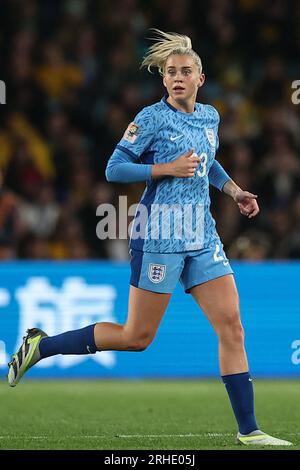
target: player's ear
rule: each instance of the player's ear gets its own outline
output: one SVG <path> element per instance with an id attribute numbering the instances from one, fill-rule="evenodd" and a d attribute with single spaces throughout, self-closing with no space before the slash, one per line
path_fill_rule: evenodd
<path id="1" fill-rule="evenodd" d="M 198 88 L 202 87 L 205 81 L 205 75 L 206 74 L 202 73 L 199 75 Z"/>
<path id="2" fill-rule="evenodd" d="M 166 85 L 165 76 L 163 76 L 163 84 L 166 88 L 167 86 Z"/>

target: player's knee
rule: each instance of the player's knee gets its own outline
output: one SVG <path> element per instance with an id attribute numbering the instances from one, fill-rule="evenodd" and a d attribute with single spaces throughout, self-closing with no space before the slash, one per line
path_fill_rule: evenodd
<path id="1" fill-rule="evenodd" d="M 141 352 L 147 349 L 147 348 L 151 343 L 153 339 L 153 336 L 149 334 L 146 333 L 141 335 L 130 338 L 129 339 L 128 344 L 128 348 L 126 348 L 130 351 Z"/>
<path id="2" fill-rule="evenodd" d="M 244 344 L 244 330 L 240 320 L 234 326 L 232 332 L 232 341 L 236 344 Z"/>
<path id="3" fill-rule="evenodd" d="M 133 342 L 129 344 L 128 349 L 130 351 L 138 352 L 142 352 L 146 350 L 150 343 L 149 341 L 149 343 L 145 341 L 141 341 L 137 340 L 138 341 L 133 341 Z"/>
<path id="4" fill-rule="evenodd" d="M 224 341 L 237 344 L 244 344 L 244 330 L 241 322 L 239 309 L 237 308 L 232 310 L 226 314 L 224 314 L 222 323 L 219 329 L 219 337 Z"/>

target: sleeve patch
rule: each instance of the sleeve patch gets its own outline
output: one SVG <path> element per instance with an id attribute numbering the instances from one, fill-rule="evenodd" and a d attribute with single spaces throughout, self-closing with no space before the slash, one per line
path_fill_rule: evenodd
<path id="1" fill-rule="evenodd" d="M 127 128 L 123 136 L 124 139 L 131 143 L 134 143 L 138 137 L 140 126 L 133 122 L 131 122 Z"/>

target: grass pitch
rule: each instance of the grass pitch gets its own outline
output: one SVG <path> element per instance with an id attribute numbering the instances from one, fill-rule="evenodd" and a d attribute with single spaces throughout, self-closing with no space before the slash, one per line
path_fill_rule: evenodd
<path id="1" fill-rule="evenodd" d="M 194 380 L 170 381 L 164 380 L 142 381 L 73 380 L 57 381 L 39 381 L 23 379 L 17 387 L 11 389 L 4 380 L 0 382 L 0 449 L 112 449 L 181 449 L 244 450 L 252 447 L 235 445 L 236 426 L 224 386 L 219 380 Z M 299 385 L 298 381 L 271 381 L 255 380 L 256 413 L 261 429 L 270 434 L 294 442 L 294 447 L 284 447 L 285 450 L 300 449 L 300 434 Z"/>

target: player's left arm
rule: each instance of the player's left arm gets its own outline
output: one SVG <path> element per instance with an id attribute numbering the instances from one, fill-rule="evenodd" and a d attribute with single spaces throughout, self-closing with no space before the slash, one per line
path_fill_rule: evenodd
<path id="1" fill-rule="evenodd" d="M 259 212 L 259 207 L 256 199 L 258 196 L 247 191 L 242 190 L 231 178 L 225 184 L 223 187 L 223 192 L 224 192 L 233 198 L 233 199 L 237 204 L 241 213 L 249 218 L 255 217 Z"/>
<path id="2" fill-rule="evenodd" d="M 259 212 L 259 208 L 258 204 L 256 200 L 257 196 L 247 191 L 243 191 L 230 177 L 224 169 L 217 160 L 215 160 L 209 171 L 208 177 L 210 183 L 221 191 L 231 196 L 238 205 L 240 212 L 244 215 L 250 218 L 256 216 Z"/>
<path id="3" fill-rule="evenodd" d="M 210 185 L 211 184 L 226 194 L 232 197 L 237 204 L 241 213 L 249 218 L 255 217 L 259 212 L 259 207 L 256 199 L 258 196 L 251 193 L 247 191 L 242 190 L 231 178 L 217 160 L 215 160 L 209 170 L 208 177 Z M 218 150 L 219 144 L 219 139 L 217 131 L 216 133 L 216 151 Z M 217 125 L 220 120 L 219 114 L 215 108 L 213 108 L 216 115 Z"/>

